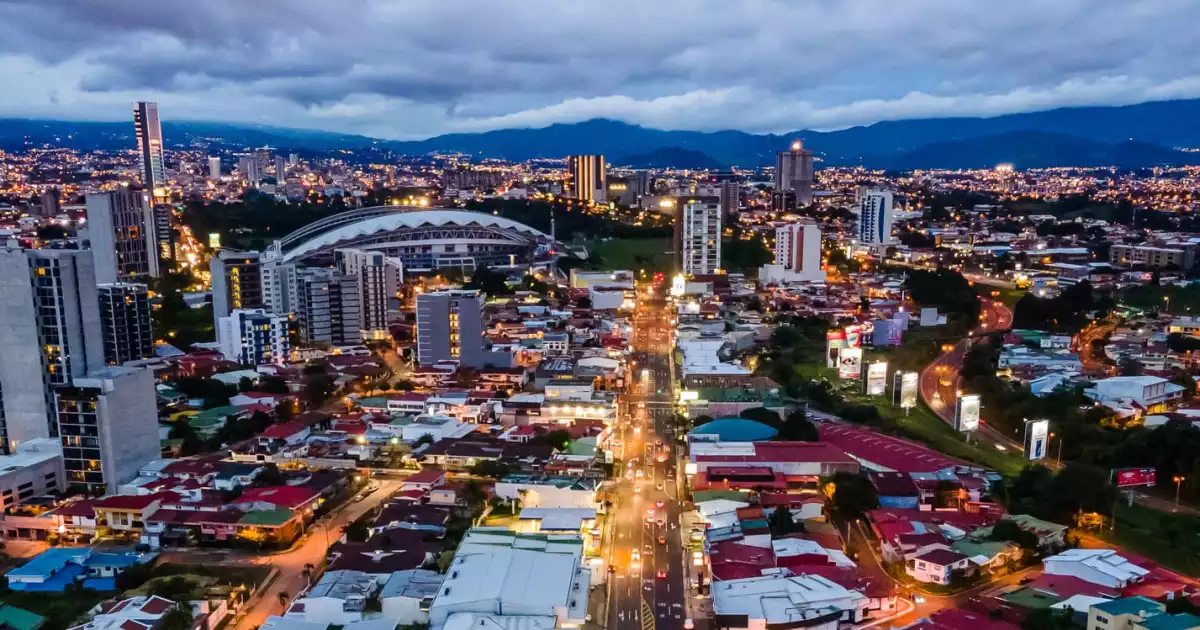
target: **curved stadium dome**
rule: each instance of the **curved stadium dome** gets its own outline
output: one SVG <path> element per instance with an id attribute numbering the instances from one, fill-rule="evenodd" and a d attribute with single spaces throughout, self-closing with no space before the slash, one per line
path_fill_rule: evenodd
<path id="1" fill-rule="evenodd" d="M 278 242 L 280 258 L 285 262 L 322 262 L 331 258 L 335 249 L 354 248 L 382 252 L 402 259 L 406 268 L 415 270 L 507 264 L 514 259 L 520 262 L 532 261 L 538 254 L 541 247 L 551 245 L 552 237 L 533 228 L 509 219 L 480 212 L 410 207 L 384 206 L 355 210 L 328 217 L 295 232 Z"/>

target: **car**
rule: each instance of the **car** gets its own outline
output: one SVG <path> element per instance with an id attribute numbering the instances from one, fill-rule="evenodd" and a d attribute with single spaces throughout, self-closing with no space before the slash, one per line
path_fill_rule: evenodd
<path id="1" fill-rule="evenodd" d="M 654 523 L 654 519 L 653 515 L 647 515 L 645 519 L 647 523 Z"/>
<path id="2" fill-rule="evenodd" d="M 665 520 L 661 519 L 658 519 L 657 521 L 657 525 L 660 527 L 664 527 L 665 525 Z"/>
<path id="3" fill-rule="evenodd" d="M 661 508 L 665 505 L 664 501 L 660 499 L 656 501 L 655 505 L 657 506 L 655 507 Z"/>
<path id="4" fill-rule="evenodd" d="M 655 445 L 657 447 L 662 447 L 663 445 L 663 443 L 661 439 L 657 439 L 659 440 L 656 440 Z"/>
<path id="5" fill-rule="evenodd" d="M 684 620 L 684 624 L 683 626 L 684 630 L 693 630 L 695 626 L 692 618 L 688 618 Z"/>
<path id="6" fill-rule="evenodd" d="M 659 579 L 667 579 L 667 571 L 665 570 L 661 570 L 661 569 L 656 572 L 656 578 Z"/>
<path id="7" fill-rule="evenodd" d="M 651 507 L 647 509 L 647 515 L 650 516 L 654 516 L 655 512 L 655 507 Z"/>
<path id="8" fill-rule="evenodd" d="M 666 544 L 666 540 L 664 536 L 659 536 L 657 540 L 658 544 L 660 545 L 664 545 Z"/>
<path id="9" fill-rule="evenodd" d="M 634 488 L 635 493 L 641 493 L 642 491 L 642 487 L 638 485 L 635 485 Z"/>
<path id="10" fill-rule="evenodd" d="M 645 475 L 644 471 L 640 469 L 638 469 L 637 471 L 636 469 L 635 477 L 640 479 L 644 477 Z"/>

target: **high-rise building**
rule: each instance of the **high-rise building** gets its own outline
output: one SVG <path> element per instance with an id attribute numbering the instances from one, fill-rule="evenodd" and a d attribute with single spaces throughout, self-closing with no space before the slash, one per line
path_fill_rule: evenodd
<path id="1" fill-rule="evenodd" d="M 288 162 L 289 166 L 296 167 L 299 163 L 299 158 L 298 154 L 294 153 L 290 153 L 288 157 Z"/>
<path id="2" fill-rule="evenodd" d="M 96 278 L 99 283 L 121 282 L 159 276 L 159 245 L 155 232 L 156 221 L 148 193 L 141 190 L 126 188 L 117 191 L 87 195 L 86 204 L 88 232 L 94 257 Z"/>
<path id="3" fill-rule="evenodd" d="M 297 314 L 299 338 L 306 344 L 325 344 L 333 346 L 355 345 L 361 343 L 360 309 L 358 277 L 338 273 L 328 268 L 310 268 L 300 271 Z"/>
<path id="4" fill-rule="evenodd" d="M 575 155 L 568 157 L 565 190 L 566 196 L 576 199 L 598 203 L 605 203 L 607 199 L 606 169 L 603 155 Z"/>
<path id="5" fill-rule="evenodd" d="M 73 386 L 59 389 L 55 394 L 59 433 L 63 451 L 63 464 L 67 486 L 81 486 L 93 493 L 115 493 L 118 486 L 137 477 L 139 469 L 149 462 L 161 456 L 156 396 L 152 371 L 142 368 L 113 366 L 99 369 L 76 379 Z"/>
<path id="6" fill-rule="evenodd" d="M 801 206 L 807 206 L 812 203 L 814 171 L 813 164 L 813 154 L 804 148 L 801 140 L 794 140 L 788 152 L 778 152 L 774 177 L 775 192 L 794 192 L 796 201 Z"/>
<path id="7" fill-rule="evenodd" d="M 287 163 L 286 159 L 283 155 L 277 154 L 274 159 L 275 174 L 278 186 L 283 186 L 286 180 Z"/>
<path id="8" fill-rule="evenodd" d="M 720 202 L 723 215 L 731 223 L 735 221 L 741 205 L 741 187 L 738 181 L 732 177 L 718 180 Z"/>
<path id="9" fill-rule="evenodd" d="M 776 228 L 775 247 L 775 264 L 782 266 L 784 270 L 795 275 L 794 279 L 816 281 L 824 279 L 825 274 L 821 266 L 821 231 L 817 225 L 810 223 L 792 223 Z"/>
<path id="10" fill-rule="evenodd" d="M 210 156 L 208 159 L 209 178 L 215 181 L 221 179 L 221 158 L 218 156 Z"/>
<path id="11" fill-rule="evenodd" d="M 171 206 L 163 204 L 158 204 L 153 207 L 154 229 L 153 233 L 155 238 L 160 271 L 171 269 L 176 257 L 176 242 L 174 226 L 174 215 Z"/>
<path id="12" fill-rule="evenodd" d="M 5 450 L 25 440 L 57 436 L 53 393 L 55 388 L 72 385 L 75 378 L 104 366 L 104 353 L 92 252 L 84 250 L 28 250 L 0 248 L 0 338 L 4 343 L 4 360 L 0 362 L 0 444 Z"/>
<path id="13" fill-rule="evenodd" d="M 285 364 L 290 352 L 289 329 L 289 317 L 269 313 L 263 309 L 236 309 L 227 316 L 219 318 L 217 324 L 217 339 L 220 350 L 226 359 L 246 365 Z"/>
<path id="14" fill-rule="evenodd" d="M 135 133 L 141 158 L 142 184 L 153 195 L 155 189 L 165 186 L 166 182 L 162 132 L 157 103 L 151 102 L 136 102 L 134 106 Z"/>
<path id="15" fill-rule="evenodd" d="M 360 297 L 360 321 L 362 340 L 382 340 L 390 338 L 388 326 L 398 315 L 399 305 L 398 294 L 403 284 L 403 266 L 400 259 L 386 256 L 382 252 L 353 249 L 338 249 L 335 253 L 343 273 L 356 278 Z"/>
<path id="16" fill-rule="evenodd" d="M 39 194 L 39 200 L 38 215 L 44 217 L 52 217 L 56 215 L 61 211 L 60 192 L 58 188 L 48 188 Z"/>
<path id="17" fill-rule="evenodd" d="M 484 367 L 488 365 L 506 368 L 511 362 L 511 356 L 506 353 L 485 350 L 483 340 L 483 306 L 485 299 L 479 292 L 471 290 L 449 290 L 419 294 L 416 301 L 418 362 L 422 365 L 430 365 L 442 361 L 458 361 L 461 365 L 469 367 Z"/>
<path id="18" fill-rule="evenodd" d="M 227 249 L 223 249 L 210 258 L 211 287 L 214 319 L 226 316 L 234 309 L 264 308 L 263 280 L 259 253 L 250 251 L 245 252 Z"/>
<path id="19" fill-rule="evenodd" d="M 890 191 L 871 190 L 862 192 L 859 211 L 858 238 L 859 243 L 865 245 L 880 245 L 890 243 L 893 218 L 893 195 Z"/>
<path id="20" fill-rule="evenodd" d="M 154 344 L 151 326 L 151 311 L 147 285 L 133 283 L 110 283 L 97 286 L 105 362 L 109 365 L 120 365 L 130 361 L 140 360 L 155 357 Z"/>
<path id="21" fill-rule="evenodd" d="M 255 155 L 241 157 L 238 161 L 238 171 L 245 176 L 250 187 L 256 188 L 260 185 L 263 174 L 263 167 Z"/>
<path id="22" fill-rule="evenodd" d="M 298 312 L 298 276 L 305 269 L 293 263 L 287 263 L 264 255 L 260 260 L 262 307 L 269 312 L 280 314 L 285 314 Z"/>
<path id="23" fill-rule="evenodd" d="M 683 274 L 689 276 L 699 276 L 716 274 L 721 268 L 721 241 L 722 227 L 721 204 L 714 202 L 706 202 L 691 200 L 684 204 L 681 215 L 680 240 L 681 269 Z"/>

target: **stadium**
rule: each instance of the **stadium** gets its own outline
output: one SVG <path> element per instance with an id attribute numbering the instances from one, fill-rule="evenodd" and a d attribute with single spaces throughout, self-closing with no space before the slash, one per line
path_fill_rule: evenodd
<path id="1" fill-rule="evenodd" d="M 406 270 L 417 271 L 447 268 L 466 268 L 536 262 L 549 259 L 554 244 L 551 236 L 512 220 L 479 212 L 411 206 L 378 206 L 339 213 L 308 225 L 276 242 L 269 248 L 270 258 L 284 262 L 311 265 L 327 264 L 333 260 L 335 249 L 354 248 L 381 252 L 402 259 Z"/>

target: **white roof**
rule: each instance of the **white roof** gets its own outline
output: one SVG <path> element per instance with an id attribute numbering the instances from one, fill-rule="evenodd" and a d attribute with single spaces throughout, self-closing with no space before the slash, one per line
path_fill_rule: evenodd
<path id="1" fill-rule="evenodd" d="M 548 630 L 556 627 L 557 618 L 552 616 L 495 616 L 470 612 L 450 614 L 441 630 Z"/>
<path id="2" fill-rule="evenodd" d="M 1109 576 L 1120 581 L 1127 581 L 1134 580 L 1148 574 L 1148 570 L 1134 564 L 1111 549 L 1072 549 L 1045 559 L 1044 562 L 1049 570 L 1052 564 L 1057 565 L 1061 563 L 1076 563 Z M 1061 574 L 1056 572 L 1052 574 Z"/>
<path id="3" fill-rule="evenodd" d="M 837 566 L 843 568 L 855 568 L 856 564 L 841 550 L 833 550 L 823 547 L 814 541 L 801 539 L 787 538 L 772 540 L 772 546 L 776 557 L 785 557 L 809 554 L 820 554 L 825 555 Z"/>
<path id="4" fill-rule="evenodd" d="M 1110 601 L 1110 599 L 1080 594 L 1076 594 L 1064 600 L 1050 606 L 1050 608 L 1060 610 L 1070 608 L 1076 611 L 1087 611 L 1094 605 Z"/>
<path id="5" fill-rule="evenodd" d="M 322 622 L 311 622 L 302 620 L 298 618 L 288 618 L 277 616 L 269 616 L 260 628 L 263 630 L 324 630 L 330 625 Z"/>
<path id="6" fill-rule="evenodd" d="M 579 531 L 584 521 L 596 518 L 596 508 L 522 508 L 518 516 L 520 520 L 541 520 L 540 529 L 544 531 L 552 530 L 561 531 Z"/>
<path id="7" fill-rule="evenodd" d="M 768 575 L 751 578 L 712 582 L 711 587 L 715 613 L 720 614 L 747 615 L 751 620 L 764 619 L 768 623 L 787 623 L 809 619 L 821 614 L 854 609 L 867 598 L 857 591 L 851 591 L 823 577 L 811 575 L 792 576 L 788 575 Z"/>
<path id="8" fill-rule="evenodd" d="M 571 585 L 576 579 L 578 560 L 575 556 L 506 547 L 492 547 L 482 545 L 459 550 L 433 603 L 433 608 L 472 606 L 498 615 L 505 611 L 521 612 L 533 615 L 553 615 L 556 608 L 568 608 L 568 602 L 573 596 Z M 586 585 L 578 597 L 587 600 Z"/>

